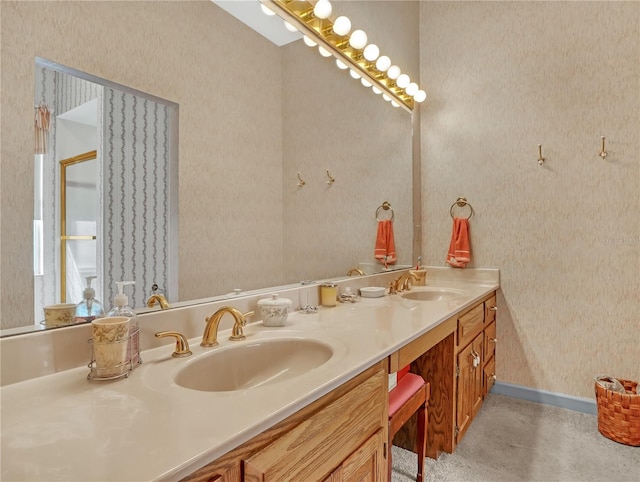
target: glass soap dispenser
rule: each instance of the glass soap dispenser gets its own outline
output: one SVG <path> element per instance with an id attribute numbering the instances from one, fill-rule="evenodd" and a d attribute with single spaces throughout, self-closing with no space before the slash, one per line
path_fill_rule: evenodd
<path id="1" fill-rule="evenodd" d="M 132 285 L 136 283 L 133 281 L 122 281 L 120 282 L 116 282 L 118 292 L 114 298 L 114 307 L 108 312 L 107 317 L 125 317 L 130 318 L 129 325 L 129 342 L 131 358 L 131 364 L 134 369 L 138 363 L 142 363 L 139 357 L 139 328 L 136 315 L 132 308 L 128 306 L 128 297 L 123 291 L 125 285 Z"/>
<path id="2" fill-rule="evenodd" d="M 86 276 L 86 287 L 83 292 L 83 300 L 77 305 L 76 309 L 75 320 L 79 322 L 85 321 L 86 322 L 91 322 L 97 318 L 101 318 L 105 316 L 104 306 L 99 301 L 95 299 L 95 291 L 91 286 L 93 279 L 97 278 L 97 276 Z"/>

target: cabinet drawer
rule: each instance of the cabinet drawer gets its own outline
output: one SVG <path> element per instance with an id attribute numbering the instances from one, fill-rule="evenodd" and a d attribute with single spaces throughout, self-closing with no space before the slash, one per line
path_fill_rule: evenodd
<path id="1" fill-rule="evenodd" d="M 480 304 L 458 319 L 458 347 L 465 347 L 470 341 L 474 339 L 476 335 L 482 331 L 484 320 L 484 305 Z"/>
<path id="2" fill-rule="evenodd" d="M 496 325 L 495 320 L 485 328 L 484 347 L 484 358 L 485 362 L 494 356 L 497 342 L 496 335 Z"/>
<path id="3" fill-rule="evenodd" d="M 373 376 L 300 424 L 255 455 L 244 462 L 244 481 L 265 482 L 279 480 L 322 480 L 350 454 L 386 423 L 387 385 L 388 380 L 385 371 L 379 371 Z"/>
<path id="4" fill-rule="evenodd" d="M 485 301 L 485 324 L 491 323 L 491 322 L 495 321 L 496 317 L 497 308 L 495 295 Z"/>
<path id="5" fill-rule="evenodd" d="M 495 382 L 496 376 L 495 370 L 496 366 L 495 361 L 495 356 L 486 363 L 484 370 L 483 377 L 483 400 L 487 394 L 493 386 Z"/>

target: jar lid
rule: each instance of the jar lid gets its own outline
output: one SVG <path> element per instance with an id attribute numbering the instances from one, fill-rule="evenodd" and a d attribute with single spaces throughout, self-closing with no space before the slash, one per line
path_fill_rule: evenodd
<path id="1" fill-rule="evenodd" d="M 283 298 L 279 298 L 279 294 L 271 294 L 271 298 L 267 298 L 261 299 L 257 302 L 259 306 L 279 306 L 277 307 L 291 306 L 293 302 L 289 299 Z"/>
<path id="2" fill-rule="evenodd" d="M 332 282 L 324 282 L 320 285 L 323 287 L 337 287 L 337 284 Z"/>

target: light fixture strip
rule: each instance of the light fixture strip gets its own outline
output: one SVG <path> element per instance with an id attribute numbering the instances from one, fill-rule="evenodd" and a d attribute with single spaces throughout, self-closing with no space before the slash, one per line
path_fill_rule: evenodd
<path id="1" fill-rule="evenodd" d="M 389 78 L 386 73 L 375 69 L 375 62 L 368 62 L 362 55 L 362 51 L 354 49 L 344 41 L 349 37 L 342 37 L 332 33 L 333 20 L 328 19 L 319 19 L 308 13 L 313 10 L 313 4 L 307 1 L 293 0 L 258 0 L 285 20 L 295 26 L 302 34 L 307 36 L 326 49 L 343 62 L 385 93 L 392 99 L 396 100 L 401 107 L 411 114 L 414 106 L 413 98 L 406 94 L 404 90 L 397 87 L 395 81 Z"/>

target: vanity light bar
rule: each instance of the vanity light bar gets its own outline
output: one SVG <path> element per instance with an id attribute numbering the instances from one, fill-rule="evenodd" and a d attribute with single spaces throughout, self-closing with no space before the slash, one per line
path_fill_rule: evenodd
<path id="1" fill-rule="evenodd" d="M 319 48 L 332 55 L 350 70 L 351 76 L 356 79 L 361 78 L 364 86 L 370 85 L 376 93 L 382 92 L 385 99 L 391 102 L 394 107 L 401 107 L 411 113 L 414 107 L 414 102 L 422 102 L 426 96 L 404 73 L 400 83 L 403 87 L 398 86 L 399 77 L 393 73 L 400 68 L 379 70 L 376 66 L 379 53 L 377 45 L 367 43 L 366 33 L 356 29 L 347 29 L 340 25 L 337 29 L 340 33 L 347 31 L 343 36 L 334 32 L 334 19 L 342 18 L 334 14 L 328 0 L 307 1 L 299 0 L 259 0 L 263 6 L 275 12 L 286 22 L 294 26 L 307 38 L 318 44 Z M 338 63 L 339 68 L 344 68 Z M 314 10 L 320 12 L 320 16 Z M 342 19 L 340 23 L 346 23 Z"/>

